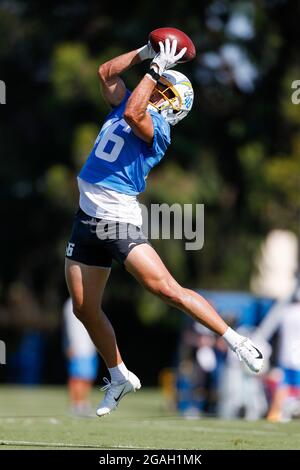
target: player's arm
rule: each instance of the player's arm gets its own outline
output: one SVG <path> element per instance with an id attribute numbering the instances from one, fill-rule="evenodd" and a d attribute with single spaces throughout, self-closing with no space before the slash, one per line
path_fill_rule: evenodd
<path id="1" fill-rule="evenodd" d="M 186 51 L 185 47 L 176 55 L 177 41 L 173 39 L 172 46 L 168 38 L 164 44 L 160 41 L 160 51 L 155 57 L 151 63 L 150 68 L 150 72 L 146 74 L 134 90 L 128 100 L 126 106 L 124 114 L 124 119 L 130 126 L 135 134 L 140 138 L 149 144 L 153 142 L 154 130 L 152 119 L 150 114 L 147 110 L 148 103 L 151 95 L 159 78 L 166 69 L 173 67 Z"/>
<path id="2" fill-rule="evenodd" d="M 149 103 L 150 97 L 156 85 L 156 81 L 148 74 L 146 74 L 139 83 L 130 96 L 127 102 L 124 114 L 124 119 L 130 126 L 134 134 L 149 144 L 152 142 L 154 134 L 154 129 L 152 119 L 150 113 L 146 110 Z"/>
<path id="3" fill-rule="evenodd" d="M 116 106 L 121 103 L 126 93 L 126 88 L 124 82 L 119 76 L 124 72 L 133 66 L 147 59 L 153 58 L 155 54 L 149 43 L 139 49 L 120 55 L 100 65 L 98 71 L 102 93 L 107 102 L 112 106 Z"/>

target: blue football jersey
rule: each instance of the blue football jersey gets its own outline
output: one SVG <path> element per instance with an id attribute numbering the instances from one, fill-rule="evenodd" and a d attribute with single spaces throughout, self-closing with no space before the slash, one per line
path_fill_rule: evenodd
<path id="1" fill-rule="evenodd" d="M 93 148 L 86 162 L 80 172 L 79 177 L 90 183 L 102 186 L 125 194 L 136 195 L 145 190 L 146 183 L 145 180 L 149 172 L 163 157 L 170 142 L 170 126 L 164 118 L 156 111 L 150 111 L 154 127 L 154 138 L 151 146 L 135 135 L 130 127 L 123 118 L 125 107 L 131 92 L 127 90 L 126 95 L 121 103 L 116 108 L 115 106 L 106 118 L 102 127 L 98 135 Z"/>

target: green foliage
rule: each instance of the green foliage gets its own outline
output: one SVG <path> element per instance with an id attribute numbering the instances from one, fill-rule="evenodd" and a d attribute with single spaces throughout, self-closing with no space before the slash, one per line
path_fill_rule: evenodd
<path id="1" fill-rule="evenodd" d="M 147 291 L 143 291 L 140 296 L 138 306 L 138 314 L 140 319 L 146 326 L 161 321 L 163 317 L 167 315 L 168 309 L 166 305 L 159 299 L 153 296 L 149 293 Z"/>
<path id="2" fill-rule="evenodd" d="M 64 43 L 58 45 L 53 52 L 52 74 L 51 78 L 57 98 L 63 101 L 82 100 L 86 100 L 95 103 L 99 102 L 99 86 L 95 79 L 97 72 L 97 68 L 98 62 L 94 59 L 90 59 L 87 48 L 84 44 L 68 43 Z"/>
<path id="3" fill-rule="evenodd" d="M 75 168 L 79 171 L 84 163 L 87 157 L 96 138 L 99 131 L 98 126 L 94 123 L 83 123 L 74 130 L 74 135 L 72 145 L 72 158 Z"/>
<path id="4" fill-rule="evenodd" d="M 74 183 L 73 179 L 72 174 L 69 169 L 62 165 L 54 165 L 48 169 L 45 175 L 45 180 L 44 191 L 47 198 L 49 198 L 50 202 L 62 207 L 73 208 L 75 203 L 74 192 Z"/>
<path id="5" fill-rule="evenodd" d="M 20 212 L 21 222 L 27 224 L 27 248 L 33 259 L 37 243 L 42 244 L 50 230 L 53 235 L 51 242 L 63 263 L 63 249 L 71 228 L 71 217 L 78 204 L 76 177 L 89 152 L 109 108 L 101 96 L 97 73 L 99 64 L 123 52 L 139 47 L 146 42 L 149 31 L 164 24 L 170 24 L 183 29 L 192 36 L 198 51 L 198 58 L 189 64 L 178 65 L 178 69 L 190 77 L 195 90 L 195 105 L 189 116 L 172 131 L 172 143 L 160 165 L 151 172 L 141 203 L 205 203 L 205 246 L 198 252 L 185 252 L 183 242 L 175 240 L 153 242 L 172 273 L 183 285 L 204 288 L 248 289 L 256 252 L 262 239 L 271 228 L 280 227 L 297 231 L 297 218 L 299 213 L 300 107 L 291 102 L 291 82 L 300 78 L 299 53 L 299 5 L 293 4 L 293 14 L 288 2 L 200 2 L 196 9 L 179 0 L 171 6 L 158 2 L 144 4 L 133 2 L 126 11 L 101 2 L 52 2 L 50 6 L 32 1 L 16 2 L 0 2 L 0 79 L 6 80 L 8 105 L 1 108 L 0 136 L 2 197 L 6 202 L 2 213 L 6 216 Z M 122 294 L 133 312 L 146 324 L 165 321 L 170 311 L 162 302 L 143 292 L 138 285 L 132 286 L 122 272 Z M 221 56 L 223 46 L 235 46 L 254 68 L 257 78 L 248 89 L 241 87 L 234 70 Z M 24 268 L 22 257 L 22 238 L 14 240 L 14 259 L 10 260 L 11 250 L 4 254 L 1 275 L 5 285 L 24 272 L 36 290 L 41 289 L 34 281 L 31 267 Z M 227 29 L 233 13 L 242 13 L 250 23 L 253 35 L 246 39 Z M 149 65 L 142 64 L 123 74 L 127 87 L 132 90 Z M 55 291 L 61 287 L 63 273 L 54 265 L 50 270 L 45 261 L 42 271 L 57 282 L 52 284 Z M 43 215 L 43 233 L 37 225 L 28 223 L 33 211 Z M 208 52 L 221 61 L 216 69 L 203 62 Z M 119 281 L 112 279 L 111 292 L 120 291 Z M 10 235 L 5 228 L 1 233 L 3 246 Z M 249 79 L 250 69 L 243 74 Z"/>

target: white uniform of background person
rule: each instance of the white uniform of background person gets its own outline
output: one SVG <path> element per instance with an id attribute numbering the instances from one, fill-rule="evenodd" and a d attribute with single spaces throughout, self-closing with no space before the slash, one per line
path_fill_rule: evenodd
<path id="1" fill-rule="evenodd" d="M 277 358 L 278 365 L 286 369 L 300 370 L 300 290 L 299 287 L 295 294 L 298 298 L 298 302 L 291 302 L 291 298 L 285 301 L 279 302 L 274 306 L 256 331 L 256 335 L 262 337 L 266 340 L 270 340 L 274 333 L 279 332 L 279 344 Z"/>
<path id="2" fill-rule="evenodd" d="M 73 356 L 80 358 L 93 357 L 96 353 L 96 349 L 87 331 L 81 322 L 76 317 L 73 312 L 72 302 L 70 298 L 65 302 L 63 310 L 65 330 L 67 343 L 67 348 L 71 351 Z"/>
<path id="3" fill-rule="evenodd" d="M 70 297 L 65 303 L 63 307 L 64 329 L 64 340 L 65 352 L 67 360 L 68 390 L 72 414 L 83 416 L 91 415 L 90 393 L 95 379 L 96 379 L 98 370 L 98 357 L 96 349 L 89 336 L 86 329 L 73 313 L 73 307 Z"/>
<path id="4" fill-rule="evenodd" d="M 241 367 L 235 354 L 229 349 L 220 382 L 220 397 L 218 409 L 219 416 L 226 419 L 231 419 L 243 417 L 247 420 L 252 421 L 260 419 L 265 415 L 268 409 L 268 405 L 261 377 L 250 372 L 245 367 Z M 271 352 L 268 343 L 260 339 L 259 348 L 263 353 L 266 360 L 265 365 L 267 368 L 267 360 Z M 240 327 L 237 331 L 241 334 L 251 336 L 254 330 L 244 327 Z"/>
<path id="5" fill-rule="evenodd" d="M 300 303 L 295 303 L 287 306 L 283 309 L 279 327 L 280 329 L 280 338 L 278 360 L 281 366 L 287 369 L 300 370 Z"/>
<path id="6" fill-rule="evenodd" d="M 271 421 L 285 421 L 300 413 L 300 290 L 299 285 L 293 296 L 285 301 L 278 302 L 271 310 L 258 329 L 257 334 L 269 340 L 277 330 L 279 334 L 279 345 L 276 360 L 282 374 L 282 378 L 274 395 L 267 418 Z M 298 389 L 298 397 L 290 394 L 291 389 Z"/>

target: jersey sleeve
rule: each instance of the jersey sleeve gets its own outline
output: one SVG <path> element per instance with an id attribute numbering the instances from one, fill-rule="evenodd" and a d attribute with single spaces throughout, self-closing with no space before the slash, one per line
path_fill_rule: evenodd
<path id="1" fill-rule="evenodd" d="M 167 149 L 170 144 L 171 139 L 170 138 L 170 127 L 166 120 L 159 114 L 155 111 L 150 113 L 152 118 L 154 128 L 154 132 L 153 141 L 152 145 L 146 145 L 146 156 L 164 155 Z"/>

